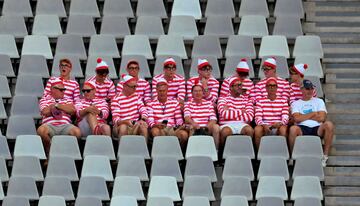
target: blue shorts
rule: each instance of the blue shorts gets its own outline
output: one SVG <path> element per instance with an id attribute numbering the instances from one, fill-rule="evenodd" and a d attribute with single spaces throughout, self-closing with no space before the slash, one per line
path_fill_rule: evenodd
<path id="1" fill-rule="evenodd" d="M 319 126 L 313 127 L 309 127 L 302 125 L 298 125 L 302 131 L 302 135 L 311 135 L 318 136 L 318 132 Z"/>

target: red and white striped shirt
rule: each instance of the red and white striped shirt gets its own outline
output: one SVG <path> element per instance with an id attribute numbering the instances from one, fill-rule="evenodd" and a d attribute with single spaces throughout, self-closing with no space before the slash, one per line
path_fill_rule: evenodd
<path id="1" fill-rule="evenodd" d="M 60 79 L 62 79 L 64 85 L 64 86 L 66 89 L 64 93 L 64 97 L 65 99 L 69 99 L 74 103 L 80 99 L 80 91 L 78 82 L 74 80 L 67 80 L 63 79 L 60 76 Z M 59 77 L 51 77 L 48 81 L 45 88 L 43 96 L 51 96 L 51 94 L 50 94 L 52 82 Z"/>
<path id="2" fill-rule="evenodd" d="M 126 96 L 122 93 L 117 94 L 112 100 L 111 104 L 111 108 L 112 116 L 114 124 L 118 121 L 125 120 L 130 120 L 135 121 L 139 120 L 141 116 L 146 117 L 146 119 L 148 115 L 147 110 L 143 103 L 137 94 L 135 93 L 129 96 Z"/>
<path id="3" fill-rule="evenodd" d="M 287 125 L 289 118 L 289 107 L 287 99 L 285 99 L 281 97 L 277 97 L 274 101 L 271 100 L 267 98 L 263 98 L 259 99 L 255 108 L 255 121 L 257 125 L 271 125 L 277 122 L 281 122 L 283 125 Z"/>
<path id="4" fill-rule="evenodd" d="M 290 104 L 291 104 L 297 100 L 302 99 L 303 96 L 302 95 L 301 88 L 300 90 L 300 85 L 297 83 L 294 82 L 290 84 L 290 89 L 291 87 L 290 94 Z M 316 97 L 317 95 L 316 89 L 314 89 L 313 92 L 313 97 Z"/>
<path id="5" fill-rule="evenodd" d="M 277 91 L 276 96 L 284 98 L 288 101 L 290 96 L 290 86 L 288 81 L 279 77 L 276 77 L 277 83 Z M 267 78 L 264 79 L 259 81 L 255 86 L 255 99 L 257 103 L 261 98 L 267 98 L 266 84 Z"/>
<path id="6" fill-rule="evenodd" d="M 189 117 L 194 121 L 201 127 L 206 127 L 209 121 L 212 120 L 217 120 L 213 104 L 211 101 L 204 100 L 203 99 L 201 103 L 197 103 L 193 101 L 186 102 L 184 108 L 184 117 Z"/>
<path id="7" fill-rule="evenodd" d="M 245 95 L 249 97 L 252 95 L 250 94 L 254 92 L 254 85 L 252 81 L 253 80 L 248 79 L 244 79 L 243 81 L 242 79 L 242 88 L 247 90 L 245 94 Z M 234 76 L 230 77 L 229 77 L 224 80 L 221 86 L 220 95 L 221 97 L 225 97 L 229 95 L 230 93 L 229 87 L 229 83 L 231 78 L 236 77 Z"/>
<path id="8" fill-rule="evenodd" d="M 219 82 L 215 79 L 216 78 L 210 77 L 208 81 L 208 88 L 209 92 L 210 92 L 208 96 L 204 96 L 204 98 L 205 100 L 213 102 L 213 103 L 217 101 L 218 97 L 219 86 Z M 191 101 L 192 99 L 192 95 L 191 91 L 192 87 L 194 84 L 196 79 L 199 79 L 199 77 L 191 77 L 187 82 L 187 95 L 188 101 Z"/>
<path id="9" fill-rule="evenodd" d="M 150 85 L 146 80 L 139 78 L 137 82 L 136 92 L 139 96 L 143 102 L 145 104 L 146 104 L 151 101 L 151 92 Z M 116 90 L 117 94 L 120 94 L 122 90 L 123 86 L 123 82 L 119 82 L 116 87 Z"/>
<path id="10" fill-rule="evenodd" d="M 63 110 L 61 119 L 55 119 L 52 115 L 48 116 L 42 116 L 42 124 L 50 124 L 56 126 L 68 124 L 71 124 L 71 115 L 66 113 Z M 64 99 L 56 99 L 51 96 L 52 95 L 46 95 L 48 96 L 44 96 L 40 99 L 39 104 L 40 111 L 41 111 L 51 105 L 54 104 L 58 103 L 59 104 L 73 104 L 72 100 L 63 98 Z"/>
<path id="11" fill-rule="evenodd" d="M 154 126 L 156 124 L 161 124 L 163 120 L 167 120 L 168 121 L 167 126 L 171 127 L 183 125 L 183 120 L 182 116 L 179 102 L 175 99 L 168 99 L 164 104 L 160 102 L 156 99 L 151 102 L 147 105 L 148 113 L 148 123 L 150 127 Z"/>
<path id="12" fill-rule="evenodd" d="M 175 74 L 175 77 L 170 81 L 167 80 L 168 86 L 168 97 L 174 99 L 181 100 L 185 100 L 185 91 L 186 93 L 185 79 L 181 75 Z M 156 89 L 157 79 L 164 78 L 164 74 L 160 74 L 156 76 L 155 76 L 152 81 L 152 99 L 157 99 L 157 94 Z"/>
<path id="13" fill-rule="evenodd" d="M 241 95 L 238 97 L 234 97 L 231 95 L 226 96 L 228 97 L 220 97 L 218 101 L 218 107 L 217 105 L 219 116 L 219 123 L 222 125 L 232 123 L 242 122 L 243 123 L 248 123 L 252 121 L 254 117 L 254 108 L 252 102 L 245 96 Z"/>
<path id="14" fill-rule="evenodd" d="M 99 98 L 91 99 L 86 99 L 84 98 L 77 102 L 75 106 L 77 111 L 78 122 L 81 121 L 80 111 L 90 106 L 94 106 L 103 113 L 101 118 L 98 114 L 97 117 L 98 122 L 103 123 L 105 123 L 107 118 L 109 115 L 109 108 L 108 103 L 104 100 L 106 99 L 97 99 Z"/>
<path id="15" fill-rule="evenodd" d="M 107 77 L 103 83 L 101 83 L 96 81 L 96 75 L 92 77 L 91 77 L 86 81 L 89 81 L 94 82 L 96 86 L 96 90 L 95 97 L 101 99 L 112 99 L 116 94 L 115 90 L 115 86 L 113 82 L 110 78 Z"/>

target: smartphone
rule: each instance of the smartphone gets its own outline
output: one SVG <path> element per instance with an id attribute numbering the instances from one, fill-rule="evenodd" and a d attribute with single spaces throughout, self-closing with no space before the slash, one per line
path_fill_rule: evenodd
<path id="1" fill-rule="evenodd" d="M 169 120 L 164 120 L 163 119 L 162 124 L 167 125 L 168 121 Z"/>

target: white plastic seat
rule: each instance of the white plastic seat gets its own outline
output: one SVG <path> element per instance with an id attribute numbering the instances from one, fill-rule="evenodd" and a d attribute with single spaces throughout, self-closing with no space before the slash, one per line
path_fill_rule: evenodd
<path id="1" fill-rule="evenodd" d="M 22 74 L 23 75 L 18 75 L 17 81 L 16 83 L 14 95 L 31 95 L 39 97 L 42 97 L 44 89 L 44 87 L 42 77 L 39 76 Z"/>
<path id="2" fill-rule="evenodd" d="M 226 57 L 225 65 L 223 73 L 223 78 L 227 78 L 233 76 L 235 73 L 236 68 L 240 61 L 245 58 L 249 66 L 249 78 L 254 78 L 255 76 L 254 68 L 251 60 L 249 57 L 235 56 L 229 56 L 231 57 Z M 241 152 L 240 150 L 239 152 Z"/>
<path id="3" fill-rule="evenodd" d="M 260 68 L 261 68 L 263 64 L 266 59 L 272 57 L 276 59 L 276 64 L 277 64 L 276 68 L 276 72 L 279 77 L 286 79 L 288 79 L 290 75 L 289 70 L 287 59 L 286 57 L 280 56 L 264 56 L 266 57 L 262 57 L 261 64 L 260 63 Z M 260 69 L 259 72 L 259 78 L 263 79 L 264 77 L 265 79 L 265 75 L 262 69 Z"/>
<path id="4" fill-rule="evenodd" d="M 183 202 L 183 206 L 210 206 L 210 203 L 208 198 L 199 196 L 189 196 L 185 198 L 184 198 Z"/>
<path id="5" fill-rule="evenodd" d="M 249 157 L 239 157 L 231 156 L 226 159 L 222 176 L 225 181 L 227 178 L 240 176 L 241 177 L 245 177 L 249 179 L 250 180 L 254 180 L 254 174 L 252 165 L 251 161 Z"/>
<path id="6" fill-rule="evenodd" d="M 42 14 L 47 15 L 56 15 L 62 18 L 63 18 L 67 17 L 63 1 L 61 0 L 38 0 L 36 6 L 36 15 Z"/>
<path id="7" fill-rule="evenodd" d="M 39 158 L 41 160 L 46 158 L 41 138 L 37 135 L 18 135 L 16 138 L 15 146 L 14 151 L 14 159 L 18 156 L 31 156 Z"/>
<path id="8" fill-rule="evenodd" d="M 210 157 L 213 161 L 217 161 L 218 159 L 215 145 L 213 137 L 209 136 L 191 136 L 188 141 L 185 158 L 187 159 L 190 157 L 197 156 L 201 156 Z"/>
<path id="9" fill-rule="evenodd" d="M 35 181 L 42 181 L 45 179 L 44 178 L 40 164 L 40 162 L 38 158 L 34 156 L 16 156 L 14 159 L 12 170 L 11 177 L 31 177 L 35 179 Z"/>
<path id="10" fill-rule="evenodd" d="M 144 158 L 143 157 L 135 156 L 122 156 L 120 157 L 119 157 L 117 169 L 116 173 L 116 177 L 121 176 L 134 176 L 139 177 L 141 181 L 148 181 L 149 179 L 145 164 Z"/>
<path id="11" fill-rule="evenodd" d="M 43 35 L 29 35 L 24 37 L 24 41 L 22 49 L 22 55 L 28 55 L 26 54 L 33 55 L 42 55 L 47 59 L 53 59 L 53 57 L 49 41 L 48 37 Z"/>
<path id="12" fill-rule="evenodd" d="M 182 37 L 181 36 L 173 35 L 161 35 L 159 38 L 156 51 L 156 56 L 158 57 L 159 55 L 178 56 L 182 58 L 182 59 L 186 59 L 188 58 L 187 55 L 185 48 L 184 42 Z"/>
<path id="13" fill-rule="evenodd" d="M 259 179 L 264 176 L 278 176 L 283 177 L 286 181 L 289 180 L 289 173 L 287 164 L 286 159 L 285 159 L 281 157 L 263 157 L 261 160 L 259 169 L 257 177 L 257 179 Z"/>
<path id="14" fill-rule="evenodd" d="M 8 119 L 8 123 L 6 133 L 6 137 L 9 139 L 15 139 L 20 135 L 34 135 L 38 134 L 36 132 L 35 123 L 32 117 L 26 116 L 16 115 L 18 116 L 10 116 Z M 19 151 L 16 152 L 24 153 L 23 152 L 19 150 Z M 43 157 L 44 157 L 42 154 L 40 155 Z M 31 151 L 27 151 L 25 152 L 29 152 Z M 27 149 L 31 150 L 28 148 L 27 148 Z M 41 144 L 41 139 L 40 142 Z"/>
<path id="15" fill-rule="evenodd" d="M 89 196 L 87 197 L 77 197 L 75 202 L 75 206 L 102 206 L 102 201 L 98 198 Z"/>
<path id="16" fill-rule="evenodd" d="M 198 37 L 198 30 L 196 25 L 195 18 L 192 16 L 172 16 L 170 20 L 170 22 L 168 30 L 168 35 L 178 35 L 183 37 L 185 41 L 186 40 L 193 40 L 197 35 Z"/>
<path id="17" fill-rule="evenodd" d="M 16 38 L 24 38 L 28 33 L 25 23 L 24 18 L 21 16 L 10 15 L 8 16 L 1 16 L 0 19 L 0 34 L 8 34 L 12 35 Z"/>
<path id="18" fill-rule="evenodd" d="M 213 182 L 217 182 L 217 179 L 214 166 L 211 158 L 206 156 L 193 156 L 187 158 L 185 172 L 184 177 L 185 175 L 185 179 L 189 176 L 208 176 L 212 183 Z"/>
<path id="19" fill-rule="evenodd" d="M 17 95 L 13 97 L 13 100 L 10 112 L 10 115 L 17 115 L 30 116 L 30 117 L 39 119 L 41 118 L 38 103 L 39 102 L 37 97 L 35 96 L 27 96 Z"/>
<path id="20" fill-rule="evenodd" d="M 227 136 L 223 154 L 223 158 L 226 159 L 229 157 L 249 157 L 250 159 L 254 159 L 255 157 L 254 149 L 252 144 L 252 140 L 250 136 L 238 135 Z"/>
<path id="21" fill-rule="evenodd" d="M 61 196 L 65 200 L 70 201 L 75 200 L 74 194 L 72 188 L 70 180 L 66 177 L 46 177 L 44 183 L 42 194 L 42 196 Z"/>
<path id="22" fill-rule="evenodd" d="M 321 158 L 323 154 L 323 152 L 320 138 L 317 136 L 298 136 L 295 141 L 295 142 L 292 154 L 292 159 L 296 159 L 302 157 L 308 156 Z"/>
<path id="23" fill-rule="evenodd" d="M 183 178 L 180 169 L 179 164 L 177 159 L 173 157 L 166 157 L 162 156 L 164 157 L 159 157 L 153 158 L 151 169 L 150 177 L 157 176 L 171 176 L 176 178 L 177 182 L 183 182 Z"/>
<path id="24" fill-rule="evenodd" d="M 120 176 L 115 178 L 113 191 L 112 196 L 112 197 L 121 196 L 131 196 L 136 198 L 136 200 L 145 200 L 145 197 L 142 189 L 140 180 L 138 177 L 130 176 Z"/>
<path id="25" fill-rule="evenodd" d="M 100 58 L 104 61 L 106 62 L 109 67 L 109 73 L 108 77 L 112 79 L 118 79 L 118 75 L 117 75 L 115 66 L 113 60 L 113 58 L 109 56 L 89 56 L 87 62 L 85 71 L 85 75 L 86 79 L 87 79 L 92 76 L 96 75 L 96 71 L 97 59 Z"/>
<path id="26" fill-rule="evenodd" d="M 256 199 L 258 200 L 259 198 L 268 197 L 277 197 L 282 199 L 283 200 L 287 200 L 288 198 L 287 191 L 284 178 L 283 177 L 275 176 L 264 176 L 260 178 L 256 193 Z"/>
<path id="27" fill-rule="evenodd" d="M 125 35 L 122 51 L 122 56 L 127 55 L 142 55 L 146 57 L 148 59 L 153 59 L 153 56 L 152 51 L 150 45 L 148 36 L 144 35 L 127 35 L 126 37 Z"/>
<path id="28" fill-rule="evenodd" d="M 145 35 L 149 37 L 149 39 L 153 40 L 153 39 L 157 40 L 158 39 L 160 35 L 164 35 L 164 29 L 162 23 L 161 18 L 156 16 L 139 16 L 137 19 L 136 25 L 135 28 L 135 35 Z"/>
<path id="29" fill-rule="evenodd" d="M 5 0 L 3 1 L 2 10 L 2 15 L 5 16 L 9 16 L 13 15 L 25 17 L 33 17 L 30 2 L 29 0 L 20 0 L 16 1 L 10 0 Z"/>
<path id="30" fill-rule="evenodd" d="M 267 1 L 265 0 L 242 0 L 241 3 L 239 11 L 239 16 L 242 17 L 246 15 L 259 15 L 263 16 L 267 18 L 269 17 L 269 13 Z"/>
<path id="31" fill-rule="evenodd" d="M 190 196 L 198 196 L 205 197 L 209 199 L 209 201 L 215 201 L 215 197 L 214 194 L 209 177 L 203 176 L 188 176 L 185 180 L 183 191 L 182 195 L 183 199 Z"/>
<path id="32" fill-rule="evenodd" d="M 322 189 L 318 177 L 310 176 L 299 176 L 294 179 L 294 182 L 291 193 L 291 200 L 295 200 L 298 198 L 309 197 L 316 198 L 320 200 L 324 199 L 323 198 Z"/>
<path id="33" fill-rule="evenodd" d="M 5 161 L 4 157 L 0 157 L 0 182 L 5 182 L 9 181 L 9 178 L 8 169 L 6 165 L 6 161 Z"/>
<path id="34" fill-rule="evenodd" d="M 12 156 L 11 156 L 9 148 L 6 137 L 1 135 L 0 133 L 0 157 L 4 158 L 6 160 L 12 159 Z"/>
<path id="35" fill-rule="evenodd" d="M 59 196 L 41 196 L 39 200 L 38 206 L 46 206 L 50 205 L 55 206 L 66 206 L 66 203 L 64 198 Z"/>
<path id="36" fill-rule="evenodd" d="M 103 19 L 104 21 L 104 17 L 111 16 L 119 16 L 127 18 L 133 18 L 134 16 L 133 9 L 132 9 L 130 0 L 105 0 L 103 10 Z"/>
<path id="37" fill-rule="evenodd" d="M 166 55 L 160 55 L 156 57 L 154 69 L 153 76 L 155 76 L 159 74 L 163 73 L 163 69 L 164 61 L 170 57 L 174 59 L 176 63 L 176 73 L 184 77 L 185 76 L 184 67 L 182 62 L 182 58 L 178 56 L 170 55 L 172 56 Z M 168 151 L 171 152 L 175 152 L 173 151 Z M 177 150 L 178 149 L 174 150 L 177 151 Z"/>
<path id="38" fill-rule="evenodd" d="M 238 33 L 239 35 L 250 36 L 253 38 L 261 38 L 261 37 L 269 35 L 269 33 L 266 20 L 264 16 L 258 15 L 244 15 L 246 16 L 242 16 Z"/>
<path id="39" fill-rule="evenodd" d="M 119 58 L 120 56 L 117 46 L 114 36 L 110 35 L 100 34 L 102 35 L 92 35 L 90 40 L 89 51 L 89 56 L 109 56 L 115 58 Z"/>
<path id="40" fill-rule="evenodd" d="M 171 198 L 167 197 L 151 197 L 153 198 L 148 198 L 147 201 L 146 206 L 174 206 L 174 204 Z"/>
<path id="41" fill-rule="evenodd" d="M 3 119 L 7 119 L 8 118 L 7 114 L 5 110 L 3 99 L 0 97 L 0 119 L 2 120 Z M 1 136 L 3 134 L 1 133 L 0 133 Z"/>
<path id="42" fill-rule="evenodd" d="M 68 21 L 66 29 L 66 34 L 78 35 L 82 37 L 91 37 L 91 36 L 96 34 L 96 31 L 93 19 L 91 16 L 81 15 L 71 15 L 68 17 Z"/>
<path id="43" fill-rule="evenodd" d="M 105 16 L 102 18 L 102 22 L 100 30 L 100 34 L 108 35 L 112 35 L 113 36 L 117 39 L 122 39 L 127 35 L 131 35 L 129 26 L 128 21 L 126 17 L 118 16 Z M 104 3 L 108 2 L 108 0 Z M 114 1 L 119 1 L 117 0 L 116 0 Z"/>
<path id="44" fill-rule="evenodd" d="M 204 35 L 212 35 L 216 36 L 220 38 L 228 38 L 229 35 L 233 35 L 234 34 L 234 30 L 232 21 L 231 17 L 223 16 L 208 16 L 207 19 L 204 31 Z"/>
<path id="45" fill-rule="evenodd" d="M 277 197 L 262 197 L 257 200 L 257 205 L 260 206 L 284 206 L 284 202 L 281 198 Z"/>
<path id="46" fill-rule="evenodd" d="M 305 76 L 305 78 L 311 81 L 315 86 L 316 91 L 317 93 L 317 97 L 322 98 L 324 97 L 324 93 L 322 88 L 322 84 L 319 77 L 313 76 Z"/>
<path id="47" fill-rule="evenodd" d="M 324 74 L 321 62 L 319 58 L 315 56 L 307 55 L 305 56 L 297 56 L 295 59 L 295 65 L 301 63 L 307 64 L 308 66 L 304 73 L 305 76 L 314 76 L 320 78 L 324 78 Z"/>
<path id="48" fill-rule="evenodd" d="M 56 54 L 51 68 L 51 72 L 52 76 L 60 76 L 59 63 L 60 60 L 64 58 L 68 59 L 71 61 L 72 65 L 72 69 L 71 74 L 70 73 L 71 78 L 84 78 L 84 76 L 81 65 L 80 64 L 80 60 L 78 56 L 74 55 L 75 56 L 70 55 L 60 54 Z"/>
<path id="49" fill-rule="evenodd" d="M 325 177 L 324 172 L 321 161 L 322 160 L 318 157 L 300 157 L 296 159 L 295 165 L 292 177 L 294 179 L 298 176 L 313 176 L 318 177 L 320 181 L 323 181 Z"/>
<path id="50" fill-rule="evenodd" d="M 296 17 L 288 16 L 279 16 L 281 17 L 277 17 L 274 26 L 272 35 L 281 35 L 285 36 L 289 39 L 296 39 L 297 36 L 299 36 L 303 35 L 303 32 L 301 23 L 300 18 Z"/>
<path id="51" fill-rule="evenodd" d="M 164 18 L 167 18 L 167 14 L 165 9 L 164 2 L 161 0 L 154 0 L 150 1 L 146 0 L 138 0 L 136 14 L 138 17 L 145 16 L 149 17 L 152 16 Z"/>
<path id="52" fill-rule="evenodd" d="M 51 156 L 49 159 L 48 166 L 46 172 L 46 177 L 65 177 L 71 181 L 79 181 L 79 179 L 74 159 L 70 157 L 62 156 Z"/>
<path id="53" fill-rule="evenodd" d="M 276 1 L 276 2 L 274 10 L 274 15 L 276 18 L 281 17 L 289 17 L 293 16 L 299 18 L 304 18 L 304 11 L 303 4 L 301 0 L 294 0 L 290 1 L 284 0 L 283 0 Z"/>
<path id="54" fill-rule="evenodd" d="M 248 206 L 248 202 L 246 197 L 242 196 L 226 196 L 222 197 L 222 198 L 220 206 Z"/>
<path id="55" fill-rule="evenodd" d="M 20 60 L 20 64 L 18 74 L 21 75 L 25 74 L 28 75 L 33 75 L 40 76 L 43 78 L 49 78 L 49 71 L 45 57 L 41 55 L 22 55 Z"/>
<path id="56" fill-rule="evenodd" d="M 225 0 L 221 1 L 213 0 L 208 0 L 206 5 L 205 16 L 205 17 L 214 16 L 225 16 L 233 18 L 235 17 L 235 14 L 234 5 L 232 0 Z"/>
<path id="57" fill-rule="evenodd" d="M 98 8 L 96 0 L 72 0 L 70 6 L 69 16 L 70 15 L 85 15 L 98 18 L 100 17 L 100 13 Z"/>
<path id="58" fill-rule="evenodd" d="M 221 195 L 221 197 L 232 196 L 243 196 L 247 198 L 247 200 L 252 200 L 253 198 L 252 190 L 251 188 L 250 179 L 249 179 L 245 177 L 230 177 L 225 180 L 224 179 L 224 184 L 222 188 Z"/>
<path id="59" fill-rule="evenodd" d="M 5 197 L 4 197 L 2 202 L 2 206 L 30 206 L 29 200 L 28 199 L 24 197 L 11 196 L 7 196 Z"/>
<path id="60" fill-rule="evenodd" d="M 127 65 L 130 60 L 136 60 L 139 64 L 140 69 L 139 73 L 139 77 L 144 78 L 150 78 L 152 77 L 150 73 L 150 71 L 149 64 L 148 64 L 146 56 L 142 55 L 124 55 L 121 57 L 121 61 L 119 75 L 127 73 L 126 68 Z"/>
<path id="61" fill-rule="evenodd" d="M 294 202 L 294 206 L 309 206 L 307 205 L 316 206 L 321 206 L 322 204 L 321 205 L 321 200 L 317 199 L 318 198 L 313 198 L 306 197 L 302 198 L 297 198 Z"/>
<path id="62" fill-rule="evenodd" d="M 5 54 L 0 54 L 0 64 L 2 65 L 0 69 L 0 76 L 11 77 L 16 77 L 15 74 L 11 61 L 10 56 L 9 56 Z"/>
<path id="63" fill-rule="evenodd" d="M 75 160 L 81 160 L 82 158 L 81 156 L 79 147 L 78 142 L 75 136 L 63 135 L 56 135 L 52 137 L 52 144 L 51 144 L 49 156 L 52 157 L 59 157 L 57 156 L 63 157 L 67 157 L 71 158 Z"/>
<path id="64" fill-rule="evenodd" d="M 107 156 L 95 155 L 86 155 L 88 156 L 84 156 L 84 160 L 82 170 L 81 176 L 84 177 L 94 176 L 98 177 L 102 177 L 107 181 L 112 181 L 114 180 L 112 172 L 109 158 Z"/>
<path id="65" fill-rule="evenodd" d="M 11 196 L 22 197 L 26 198 L 30 200 L 38 200 L 39 198 L 39 196 L 38 191 L 36 186 L 35 181 L 32 177 L 11 177 L 9 181 L 7 193 L 7 196 Z"/>
<path id="66" fill-rule="evenodd" d="M 82 37 L 78 35 L 63 34 L 65 35 L 59 35 L 57 42 L 55 55 L 70 56 L 75 56 L 83 60 L 87 59 L 87 55 L 85 49 L 85 48 Z"/>
<path id="67" fill-rule="evenodd" d="M 231 35 L 229 37 L 225 53 L 225 57 L 228 58 L 232 56 L 247 57 L 251 58 L 252 59 L 256 58 L 256 52 L 253 39 L 249 36 L 241 35 Z M 237 60 L 240 61 L 240 60 L 241 59 Z"/>
<path id="68" fill-rule="evenodd" d="M 148 199 L 155 197 L 168 197 L 172 199 L 174 201 L 179 201 L 181 200 L 177 184 L 175 177 L 163 176 L 155 176 L 151 178 L 150 184 L 148 192 Z"/>
<path id="69" fill-rule="evenodd" d="M 171 16 L 192 16 L 196 19 L 201 19 L 202 15 L 199 1 L 187 0 L 174 0 L 172 9 Z"/>
<path id="70" fill-rule="evenodd" d="M 46 14 L 41 15 L 37 14 L 34 19 L 34 22 L 32 32 L 33 35 L 44 35 L 50 37 L 54 37 L 52 38 L 58 37 L 58 36 L 63 34 L 60 23 L 59 18 L 57 15 L 44 15 Z"/>
<path id="71" fill-rule="evenodd" d="M 218 58 L 222 58 L 223 57 L 222 50 L 221 50 L 219 38 L 215 36 L 211 36 L 203 35 L 202 36 L 198 36 L 194 38 L 194 40 L 192 52 L 191 56 L 192 58 L 200 56 L 214 56 Z"/>
<path id="72" fill-rule="evenodd" d="M 267 157 L 281 157 L 285 159 L 289 159 L 289 154 L 287 145 L 286 140 L 286 138 L 282 136 L 265 136 L 261 138 L 261 140 L 257 158 L 258 160 L 262 160 L 262 158 Z"/>
<path id="73" fill-rule="evenodd" d="M 311 35 L 307 35 L 305 36 L 298 36 L 295 41 L 294 49 L 292 55 L 294 57 L 309 55 L 314 57 L 323 58 L 324 56 L 323 48 L 322 47 L 321 40 L 319 36 Z"/>
<path id="74" fill-rule="evenodd" d="M 0 75 L 0 85 L 1 83 L 0 92 L 0 97 L 5 98 L 11 98 L 12 96 L 10 90 L 8 81 L 6 76 Z"/>
<path id="75" fill-rule="evenodd" d="M 114 149 L 111 137 L 107 136 L 99 135 L 90 135 L 88 136 L 87 136 L 84 150 L 83 155 L 85 157 L 89 155 L 99 155 L 106 156 L 110 159 L 108 160 L 116 160 Z"/>
<path id="76" fill-rule="evenodd" d="M 160 137 L 154 137 L 153 142 L 151 156 L 152 158 L 163 157 L 172 157 L 178 159 L 176 160 L 180 160 L 184 159 L 179 142 L 178 138 L 175 136 L 164 136 Z"/>
<path id="77" fill-rule="evenodd" d="M 138 206 L 138 204 L 136 198 L 132 196 L 114 196 L 116 197 L 112 197 L 110 202 L 110 206 L 126 205 L 127 206 Z"/>
<path id="78" fill-rule="evenodd" d="M 15 38 L 13 35 L 5 34 L 0 34 L 0 45 L 2 45 L 0 48 L 0 54 L 4 54 L 10 56 L 10 58 L 19 58 L 19 53 L 15 42 Z"/>
<path id="79" fill-rule="evenodd" d="M 219 65 L 218 60 L 216 56 L 195 56 L 197 57 L 192 57 L 192 59 L 190 69 L 190 77 L 197 76 L 198 76 L 198 66 L 197 68 L 198 63 L 198 59 L 204 59 L 208 60 L 208 61 L 212 67 L 212 76 L 217 79 L 219 79 L 221 78 L 221 74 Z"/>
<path id="80" fill-rule="evenodd" d="M 149 153 L 145 139 L 146 138 L 142 136 L 132 135 L 125 135 L 120 138 L 118 153 L 119 158 L 123 156 L 134 156 L 141 157 L 145 159 L 150 159 L 150 157 Z"/>
<path id="81" fill-rule="evenodd" d="M 82 197 L 93 197 L 98 198 L 98 199 L 107 201 L 110 200 L 108 190 L 106 184 L 105 179 L 101 177 L 95 177 L 89 176 L 91 177 L 81 177 L 79 184 L 78 192 L 77 194 L 77 198 Z"/>
<path id="82" fill-rule="evenodd" d="M 282 56 L 288 58 L 290 57 L 290 55 L 286 37 L 284 36 L 277 35 L 274 35 L 270 36 L 263 36 L 261 42 L 259 54 L 259 57 L 262 58 L 266 56 Z"/>

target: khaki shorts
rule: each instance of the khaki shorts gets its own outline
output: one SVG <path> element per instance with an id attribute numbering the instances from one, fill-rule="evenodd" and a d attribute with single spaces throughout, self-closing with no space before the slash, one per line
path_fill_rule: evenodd
<path id="1" fill-rule="evenodd" d="M 128 135 L 138 135 L 140 130 L 140 128 L 135 126 L 127 126 Z M 115 126 L 113 128 L 113 136 L 116 138 L 118 138 L 118 128 L 119 127 Z"/>
<path id="2" fill-rule="evenodd" d="M 75 127 L 73 124 L 67 124 L 56 126 L 51 124 L 47 124 L 49 130 L 49 134 L 51 138 L 52 137 L 55 135 L 69 135 L 70 130 Z"/>

